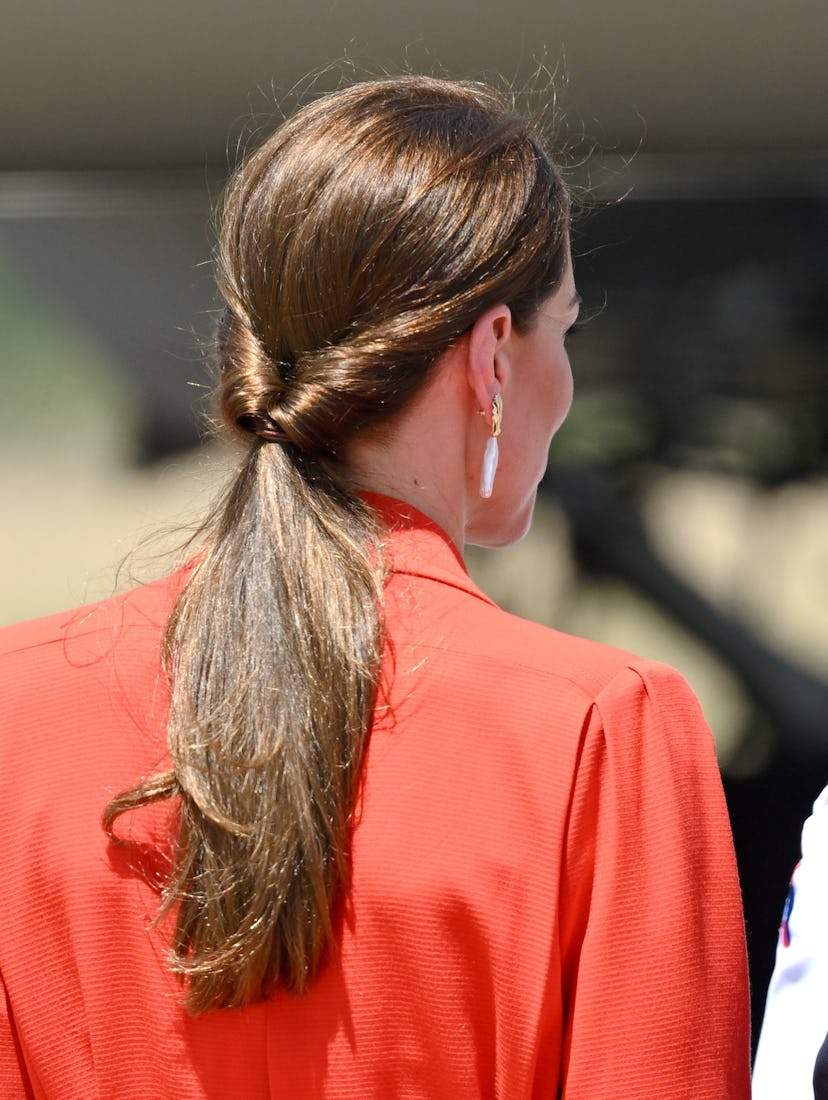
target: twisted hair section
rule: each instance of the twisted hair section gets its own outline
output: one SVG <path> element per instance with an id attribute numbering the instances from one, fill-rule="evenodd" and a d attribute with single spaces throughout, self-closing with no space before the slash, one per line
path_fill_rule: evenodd
<path id="1" fill-rule="evenodd" d="M 531 328 L 540 302 L 558 286 L 565 262 L 569 214 L 566 187 L 529 126 L 489 89 L 428 78 L 409 77 L 356 85 L 307 105 L 278 129 L 241 167 L 225 192 L 217 257 L 217 279 L 225 304 L 218 328 L 218 414 L 224 429 L 246 447 L 239 474 L 205 533 L 205 546 L 167 626 L 164 655 L 172 686 L 168 728 L 171 771 L 136 783 L 107 806 L 103 822 L 113 839 L 118 815 L 162 798 L 176 799 L 178 817 L 175 868 L 165 890 L 164 906 L 176 914 L 171 964 L 187 981 L 186 1001 L 192 1012 L 247 1004 L 279 987 L 303 991 L 335 938 L 336 904 L 348 882 L 349 837 L 380 672 L 383 568 L 381 533 L 372 512 L 348 489 L 347 445 L 359 432 L 388 429 L 433 373 L 441 355 L 491 305 L 507 303 L 517 328 Z"/>

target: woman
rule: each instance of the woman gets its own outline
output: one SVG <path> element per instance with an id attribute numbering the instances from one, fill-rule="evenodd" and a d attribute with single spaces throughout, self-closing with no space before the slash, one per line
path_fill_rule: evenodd
<path id="1" fill-rule="evenodd" d="M 226 196 L 217 266 L 225 308 L 218 331 L 220 417 L 245 448 L 241 467 L 192 565 L 178 575 L 85 610 L 5 632 L 0 818 L 5 863 L 0 955 L 5 994 L 3 1096 L 432 1098 L 436 1097 L 747 1097 L 747 998 L 739 890 L 713 748 L 694 696 L 672 670 L 505 615 L 469 580 L 460 554 L 466 542 L 498 547 L 527 531 L 551 438 L 568 411 L 573 385 L 564 341 L 579 311 L 569 251 L 567 190 L 528 125 L 485 88 L 416 77 L 356 85 L 298 111 L 241 167 Z"/>

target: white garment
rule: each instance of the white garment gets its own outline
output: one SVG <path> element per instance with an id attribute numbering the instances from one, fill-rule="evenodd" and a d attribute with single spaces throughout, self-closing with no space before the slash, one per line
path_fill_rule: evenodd
<path id="1" fill-rule="evenodd" d="M 816 1056 L 828 1032 L 828 790 L 827 786 L 815 801 L 812 814 L 804 824 L 802 835 L 802 857 L 793 874 L 777 945 L 775 966 L 769 987 L 753 1076 L 753 1100 L 814 1100 L 812 1078 Z"/>

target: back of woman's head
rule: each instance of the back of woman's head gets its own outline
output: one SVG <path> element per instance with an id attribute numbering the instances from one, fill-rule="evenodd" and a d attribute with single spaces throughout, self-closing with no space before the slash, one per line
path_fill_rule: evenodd
<path id="1" fill-rule="evenodd" d="M 568 203 L 560 178 L 524 121 L 484 88 L 424 78 L 405 78 L 357 85 L 315 102 L 292 117 L 242 165 L 227 191 L 220 236 L 218 279 L 226 304 L 219 326 L 220 402 L 224 423 L 249 445 L 237 477 L 206 533 L 206 545 L 168 621 L 165 650 L 172 688 L 168 731 L 171 771 L 138 782 L 109 803 L 103 821 L 112 838 L 118 815 L 162 798 L 178 800 L 178 838 L 174 870 L 165 891 L 165 907 L 177 910 L 171 965 L 189 981 L 187 1003 L 193 1011 L 248 1003 L 277 986 L 305 990 L 333 937 L 336 900 L 348 880 L 349 835 L 379 676 L 382 647 L 382 549 L 375 516 L 348 488 L 337 459 L 353 433 L 380 425 L 401 411 L 427 379 L 440 354 L 494 304 L 507 303 L 517 327 L 530 327 L 539 303 L 556 288 L 566 261 Z"/>
<path id="2" fill-rule="evenodd" d="M 227 305 L 220 332 L 222 410 L 227 421 L 243 431 L 283 436 L 308 453 L 334 453 L 349 436 L 396 413 L 421 386 L 439 353 L 466 331 L 487 307 L 506 302 L 518 327 L 530 326 L 538 303 L 555 288 L 564 267 L 569 205 L 563 183 L 525 120 L 489 89 L 420 76 L 356 85 L 310 104 L 281 126 L 242 167 L 227 193 L 220 241 L 219 280 Z"/>

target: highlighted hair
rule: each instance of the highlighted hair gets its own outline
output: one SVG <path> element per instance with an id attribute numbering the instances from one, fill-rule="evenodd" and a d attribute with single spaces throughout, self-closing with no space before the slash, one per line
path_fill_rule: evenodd
<path id="1" fill-rule="evenodd" d="M 355 434 L 391 421 L 426 383 L 440 355 L 491 305 L 507 303 L 518 329 L 531 327 L 540 302 L 558 287 L 565 261 L 569 214 L 566 188 L 528 123 L 494 92 L 482 87 L 417 76 L 359 84 L 316 101 L 291 117 L 242 165 L 226 190 L 216 271 L 225 304 L 217 339 L 221 373 L 218 396 L 223 426 L 247 447 L 239 474 L 206 532 L 206 547 L 175 608 L 166 630 L 165 659 L 172 690 L 169 723 L 170 772 L 140 782 L 112 800 L 103 817 L 111 837 L 119 814 L 162 798 L 177 800 L 179 817 L 174 869 L 165 889 L 164 908 L 176 911 L 172 966 L 187 979 L 186 1004 L 194 1012 L 249 1003 L 278 987 L 304 991 L 333 939 L 335 905 L 348 881 L 349 835 L 377 687 L 383 639 L 381 533 L 372 512 L 348 490 L 343 452 Z"/>

